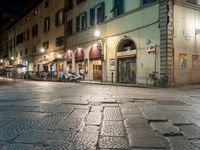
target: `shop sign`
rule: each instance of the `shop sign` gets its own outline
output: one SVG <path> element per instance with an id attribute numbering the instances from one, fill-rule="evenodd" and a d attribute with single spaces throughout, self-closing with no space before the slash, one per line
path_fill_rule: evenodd
<path id="1" fill-rule="evenodd" d="M 109 62 L 109 67 L 110 71 L 115 71 L 115 59 L 110 59 Z"/>

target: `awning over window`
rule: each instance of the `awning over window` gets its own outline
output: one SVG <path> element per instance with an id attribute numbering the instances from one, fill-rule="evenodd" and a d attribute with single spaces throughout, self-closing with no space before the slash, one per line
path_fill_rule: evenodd
<path id="1" fill-rule="evenodd" d="M 72 60 L 72 51 L 70 50 L 69 49 L 66 53 L 65 58 L 67 61 L 67 62 L 71 62 Z"/>
<path id="2" fill-rule="evenodd" d="M 102 50 L 98 49 L 97 45 L 93 45 L 91 49 L 90 48 L 89 57 L 91 59 L 99 59 L 101 55 L 101 51 Z"/>
<path id="3" fill-rule="evenodd" d="M 75 56 L 75 62 L 85 61 L 84 60 L 84 52 L 82 48 L 78 48 L 76 53 Z"/>

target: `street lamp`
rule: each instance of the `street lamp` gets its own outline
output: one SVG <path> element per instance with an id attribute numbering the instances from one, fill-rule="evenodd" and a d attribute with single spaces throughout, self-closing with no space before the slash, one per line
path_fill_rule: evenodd
<path id="1" fill-rule="evenodd" d="M 0 63 L 3 63 L 3 60 L 1 58 Z"/>
<path id="2" fill-rule="evenodd" d="M 101 34 L 102 33 L 98 30 L 97 29 L 94 33 L 95 37 L 99 37 Z"/>
<path id="3" fill-rule="evenodd" d="M 46 49 L 42 48 L 39 50 L 43 53 L 45 50 Z"/>

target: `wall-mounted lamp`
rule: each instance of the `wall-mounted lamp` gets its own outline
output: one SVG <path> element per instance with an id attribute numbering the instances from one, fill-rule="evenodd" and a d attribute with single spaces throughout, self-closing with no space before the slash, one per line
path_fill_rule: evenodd
<path id="1" fill-rule="evenodd" d="M 98 30 L 97 29 L 94 33 L 95 37 L 99 37 L 101 34 L 102 33 Z"/>

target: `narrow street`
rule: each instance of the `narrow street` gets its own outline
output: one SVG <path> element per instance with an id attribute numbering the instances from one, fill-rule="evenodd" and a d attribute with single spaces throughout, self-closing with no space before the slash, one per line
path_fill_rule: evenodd
<path id="1" fill-rule="evenodd" d="M 110 149 L 131 150 L 200 150 L 200 86 L 196 85 L 174 88 L 167 88 L 155 89 L 119 86 L 90 84 L 82 83 L 70 83 L 52 82 L 24 81 L 22 80 L 15 83 L 11 82 L 7 84 L 0 85 L 0 150 L 72 150 L 76 149 L 85 150 L 106 150 Z"/>

